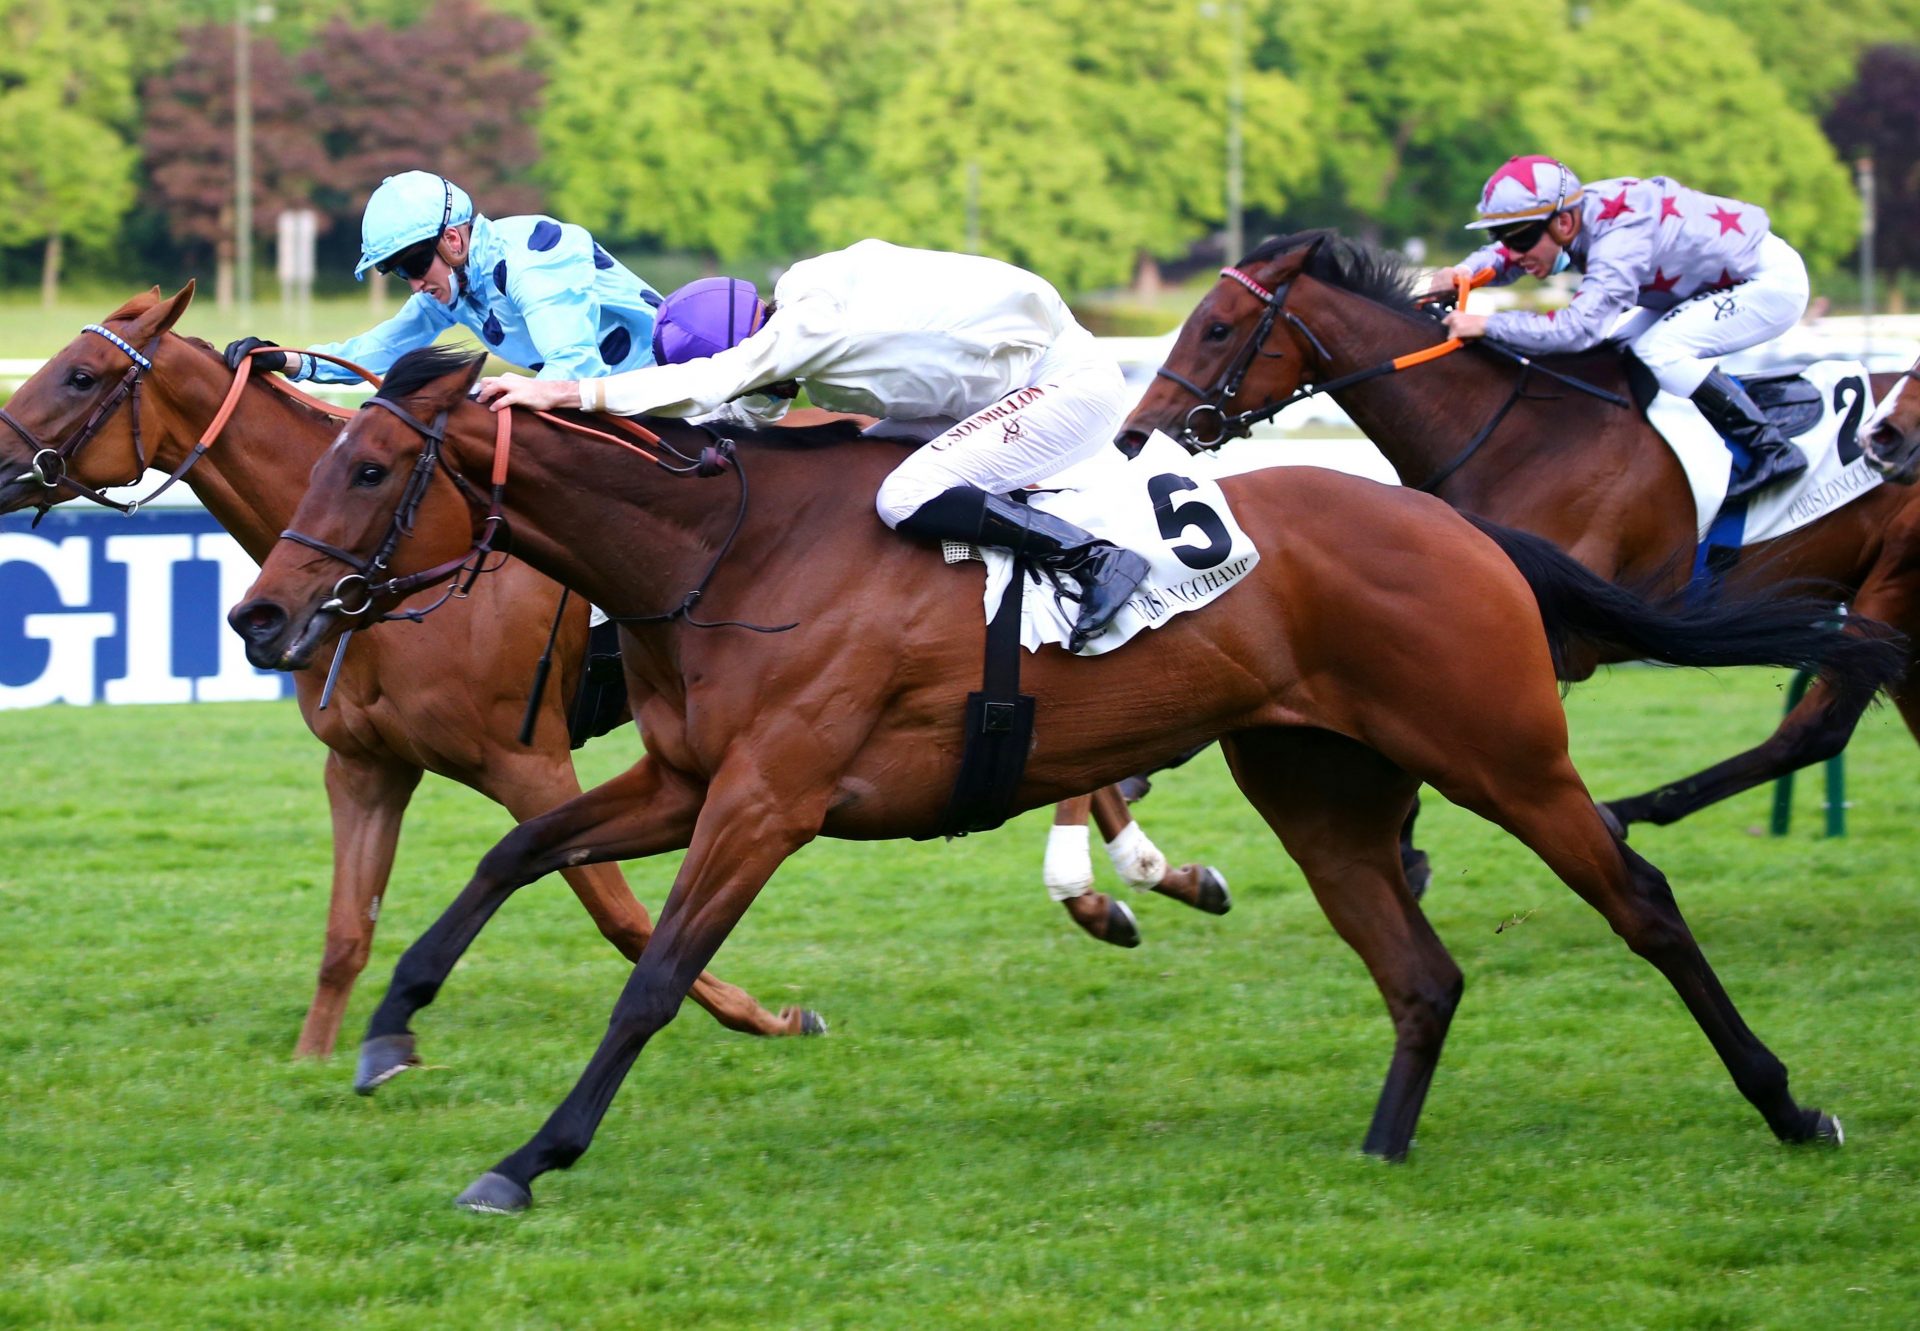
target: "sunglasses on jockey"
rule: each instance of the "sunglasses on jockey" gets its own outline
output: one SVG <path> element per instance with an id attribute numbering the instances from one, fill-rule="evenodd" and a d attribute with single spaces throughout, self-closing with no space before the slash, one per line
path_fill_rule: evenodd
<path id="1" fill-rule="evenodd" d="M 437 256 L 439 241 L 450 221 L 453 203 L 451 183 L 442 178 L 445 195 L 442 220 L 439 227 L 432 236 L 407 247 L 375 264 L 375 270 L 382 276 L 397 273 L 408 280 L 424 280 Z"/>
<path id="2" fill-rule="evenodd" d="M 1516 254 L 1522 254 L 1534 247 L 1545 234 L 1556 213 L 1545 218 L 1526 221 L 1517 225 L 1491 231 L 1492 238 Z"/>

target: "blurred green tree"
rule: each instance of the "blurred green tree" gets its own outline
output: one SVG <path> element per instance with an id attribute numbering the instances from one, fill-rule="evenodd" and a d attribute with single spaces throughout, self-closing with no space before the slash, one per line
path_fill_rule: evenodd
<path id="1" fill-rule="evenodd" d="M 1875 44 L 1912 42 L 1920 38 L 1920 0 L 1687 0 L 1692 8 L 1727 19 L 1748 39 L 1761 62 L 1799 109 L 1819 114 L 1853 78 L 1859 58 L 1866 48 Z"/>
<path id="2" fill-rule="evenodd" d="M 1562 158 L 1585 178 L 1667 174 L 1694 188 L 1739 198 L 1768 209 L 1775 231 L 1796 246 L 1814 268 L 1830 265 L 1849 252 L 1858 229 L 1859 205 L 1846 172 L 1814 118 L 1792 105 L 1733 23 L 1661 0 L 1628 0 L 1594 17 L 1560 48 L 1554 78 L 1520 93 L 1521 120 L 1531 134 L 1523 151 L 1543 151 Z M 1479 182 L 1478 176 L 1462 190 L 1469 195 Z"/>
<path id="3" fill-rule="evenodd" d="M 1565 32 L 1565 19 L 1543 6 L 1493 7 L 1476 0 L 1350 0 L 1338 5 L 1289 4 L 1265 10 L 1267 37 L 1261 57 L 1290 72 L 1312 102 L 1307 124 L 1320 152 L 1322 175 L 1296 212 L 1318 225 L 1336 225 L 1376 242 L 1423 234 L 1452 244 L 1478 185 L 1499 162 L 1518 152 L 1554 152 L 1550 143 L 1529 142 L 1517 108 L 1522 92 L 1551 84 Z"/>
<path id="4" fill-rule="evenodd" d="M 1015 0 L 972 0 L 932 57 L 909 77 L 876 119 L 868 180 L 813 210 L 823 243 L 839 244 L 867 235 L 941 248 L 971 248 L 1027 266 L 1071 293 L 1124 281 L 1141 251 L 1178 253 L 1219 227 L 1225 212 L 1224 182 L 1228 36 L 1225 25 L 1186 0 L 1146 0 L 1117 8 L 1090 0 L 1060 0 L 1042 10 Z M 1245 75 L 1246 201 L 1250 207 L 1278 209 L 1316 166 L 1302 94 L 1284 75 L 1248 67 Z"/>
<path id="5" fill-rule="evenodd" d="M 733 261 L 749 255 L 785 255 L 812 247 L 807 214 L 816 201 L 841 189 L 863 169 L 857 151 L 883 92 L 920 58 L 939 32 L 942 10 L 911 0 L 723 0 L 704 6 L 656 4 L 648 0 L 613 0 L 576 16 L 576 32 L 556 57 L 541 129 L 545 150 L 542 171 L 557 210 L 611 239 L 647 239 Z"/>
<path id="6" fill-rule="evenodd" d="M 137 154 L 125 131 L 134 109 L 131 57 L 127 46 L 104 15 L 55 0 L 0 0 L 0 245 L 42 245 L 42 298 L 49 306 L 57 299 L 65 240 L 70 237 L 83 247 L 109 248 L 135 197 L 133 170 Z"/>

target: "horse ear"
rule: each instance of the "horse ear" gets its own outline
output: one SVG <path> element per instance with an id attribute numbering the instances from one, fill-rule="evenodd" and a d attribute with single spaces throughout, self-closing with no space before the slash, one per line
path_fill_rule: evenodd
<path id="1" fill-rule="evenodd" d="M 196 286 L 190 278 L 185 286 L 171 297 L 163 299 L 157 285 L 147 294 L 145 307 L 139 314 L 133 330 L 135 340 L 149 340 L 170 330 L 184 312 L 191 301 Z M 126 309 L 141 303 L 142 298 L 136 298 Z"/>
<path id="2" fill-rule="evenodd" d="M 483 354 L 460 360 L 443 373 L 429 380 L 413 391 L 406 393 L 423 417 L 441 411 L 449 411 L 469 395 L 485 366 L 488 357 Z"/>

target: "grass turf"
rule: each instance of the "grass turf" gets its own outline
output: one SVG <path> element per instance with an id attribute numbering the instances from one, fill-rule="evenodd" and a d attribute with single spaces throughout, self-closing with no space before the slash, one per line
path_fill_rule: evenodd
<path id="1" fill-rule="evenodd" d="M 349 1091 L 350 1059 L 298 1064 L 287 1058 L 317 964 L 329 868 L 319 751 L 289 704 L 8 713 L 0 897 L 0 1325 L 206 1327 L 879 1327 L 1902 1327 L 1920 1308 L 1913 941 L 1920 936 L 1912 743 L 1889 709 L 1870 715 L 1849 753 L 1852 835 L 1822 839 L 1811 772 L 1790 839 L 1756 838 L 1768 801 L 1757 791 L 1633 843 L 1664 869 L 1743 1014 L 1793 1069 L 1799 1098 L 1843 1115 L 1850 1139 L 1841 1151 L 1780 1147 L 1735 1090 L 1670 989 L 1519 845 L 1432 799 L 1420 829 L 1437 867 L 1428 910 L 1467 975 L 1467 991 L 1408 1166 L 1387 1167 L 1356 1152 L 1386 1063 L 1391 1033 L 1370 983 L 1211 754 L 1158 782 L 1142 821 L 1169 855 L 1218 863 L 1233 880 L 1235 912 L 1215 920 L 1154 896 L 1136 900 L 1148 944 L 1124 953 L 1081 937 L 1037 886 L 1044 813 L 963 843 L 816 844 L 781 872 L 715 964 L 771 1006 L 804 1001 L 834 1023 L 824 1040 L 765 1042 L 727 1034 L 692 1006 L 646 1050 L 588 1156 L 537 1184 L 535 1209 L 511 1221 L 456 1213 L 451 1195 L 539 1126 L 591 1052 L 625 971 L 554 878 L 511 901 L 416 1026 L 429 1064 L 363 1101 Z M 1619 670 L 1573 694 L 1576 757 L 1598 793 L 1629 794 L 1758 740 L 1778 715 L 1783 677 Z M 343 1032 L 350 1049 L 393 964 L 507 822 L 470 792 L 430 780 L 415 800 L 371 964 Z M 582 764 L 598 780 L 632 759 L 632 738 L 599 740 Z M 663 900 L 671 863 L 629 866 L 643 901 Z"/>

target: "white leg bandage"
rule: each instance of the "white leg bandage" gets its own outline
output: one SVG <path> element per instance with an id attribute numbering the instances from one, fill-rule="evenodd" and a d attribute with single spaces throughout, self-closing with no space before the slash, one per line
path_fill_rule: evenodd
<path id="1" fill-rule="evenodd" d="M 1088 826 L 1054 825 L 1050 830 L 1043 864 L 1043 880 L 1051 898 L 1056 901 L 1063 901 L 1085 894 L 1094 886 Z"/>
<path id="2" fill-rule="evenodd" d="M 1135 888 L 1150 888 L 1158 885 L 1167 872 L 1168 864 L 1164 856 L 1135 822 L 1131 821 L 1107 845 L 1107 850 L 1116 870 L 1123 879 Z"/>

